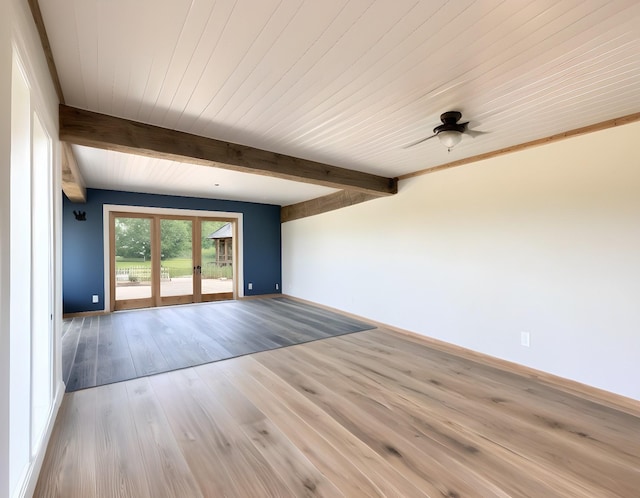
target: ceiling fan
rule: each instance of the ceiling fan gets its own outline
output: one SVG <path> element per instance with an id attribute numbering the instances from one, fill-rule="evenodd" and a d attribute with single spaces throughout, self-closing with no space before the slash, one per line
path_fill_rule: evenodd
<path id="1" fill-rule="evenodd" d="M 487 132 L 468 130 L 468 122 L 458 123 L 462 117 L 461 113 L 457 111 L 449 111 L 442 114 L 440 117 L 442 124 L 437 126 L 433 130 L 433 135 L 427 137 L 412 143 L 403 148 L 409 148 L 422 143 L 437 136 L 442 144 L 450 150 L 461 141 L 463 133 L 474 137 Z"/>

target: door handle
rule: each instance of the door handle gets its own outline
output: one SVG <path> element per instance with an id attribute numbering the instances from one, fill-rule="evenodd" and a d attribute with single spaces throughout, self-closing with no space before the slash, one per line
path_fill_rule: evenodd
<path id="1" fill-rule="evenodd" d="M 198 266 L 194 266 L 193 269 L 195 274 L 196 273 L 201 274 L 201 267 L 199 264 Z"/>

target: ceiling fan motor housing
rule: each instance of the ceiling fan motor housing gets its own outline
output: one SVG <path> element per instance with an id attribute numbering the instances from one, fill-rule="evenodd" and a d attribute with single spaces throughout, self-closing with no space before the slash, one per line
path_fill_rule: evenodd
<path id="1" fill-rule="evenodd" d="M 463 123 L 458 123 L 462 116 L 461 112 L 455 111 L 449 111 L 441 114 L 440 118 L 443 124 L 438 126 L 433 129 L 434 134 L 438 135 L 437 134 L 443 131 L 456 131 L 460 133 L 464 133 L 469 122 Z"/>

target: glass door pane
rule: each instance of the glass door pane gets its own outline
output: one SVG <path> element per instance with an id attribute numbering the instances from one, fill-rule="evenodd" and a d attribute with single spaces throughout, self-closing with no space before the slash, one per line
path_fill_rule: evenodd
<path id="1" fill-rule="evenodd" d="M 234 299 L 234 241 L 235 225 L 234 221 L 212 220 L 202 219 L 201 224 L 201 292 L 203 301 L 208 301 L 228 299 Z"/>
<path id="2" fill-rule="evenodd" d="M 152 295 L 151 235 L 152 218 L 116 216 L 114 221 L 115 243 L 115 293 L 116 309 L 124 309 L 130 307 L 128 301 L 136 301 L 140 299 L 147 299 L 151 301 Z M 147 304 L 139 303 L 140 306 L 150 306 L 151 302 Z"/>
<path id="3" fill-rule="evenodd" d="M 160 248 L 161 254 L 160 277 L 160 298 L 171 298 L 182 297 L 178 299 L 163 300 L 163 304 L 174 304 L 186 302 L 192 302 L 194 293 L 193 286 L 194 265 L 193 258 L 192 233 L 193 221 L 189 219 L 160 219 Z"/>
<path id="4" fill-rule="evenodd" d="M 110 257 L 113 270 L 111 277 L 111 301 L 113 310 L 117 310 L 230 299 L 234 299 L 236 293 L 235 246 L 236 222 L 232 219 L 224 219 L 129 213 L 111 213 Z"/>

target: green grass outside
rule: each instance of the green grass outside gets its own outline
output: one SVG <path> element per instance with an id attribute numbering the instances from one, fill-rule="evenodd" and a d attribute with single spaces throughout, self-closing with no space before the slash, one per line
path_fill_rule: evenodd
<path id="1" fill-rule="evenodd" d="M 232 266 L 222 267 L 215 266 L 215 250 L 203 250 L 202 259 L 202 274 L 204 278 L 222 278 L 220 277 L 232 278 Z M 170 278 L 189 276 L 193 273 L 193 264 L 191 258 L 173 258 L 162 261 L 161 267 L 168 269 Z M 115 267 L 119 269 L 124 268 L 134 267 L 151 268 L 151 263 L 149 260 L 145 261 L 138 259 L 127 259 L 117 258 Z"/>

